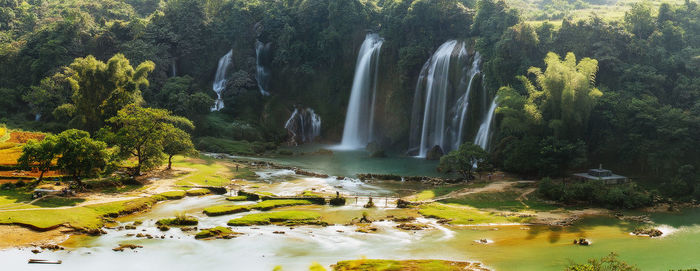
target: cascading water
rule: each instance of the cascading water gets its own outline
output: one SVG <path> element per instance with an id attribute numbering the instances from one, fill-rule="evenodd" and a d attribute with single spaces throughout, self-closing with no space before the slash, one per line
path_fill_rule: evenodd
<path id="1" fill-rule="evenodd" d="M 489 144 L 491 132 L 491 128 L 493 121 L 494 114 L 497 107 L 496 102 L 497 98 L 496 96 L 493 100 L 485 117 L 481 124 L 474 141 L 474 144 L 478 145 L 483 149 L 488 151 Z"/>
<path id="2" fill-rule="evenodd" d="M 267 91 L 269 83 L 269 68 L 267 67 L 269 52 L 272 43 L 264 43 L 256 39 L 256 79 L 258 87 L 262 95 L 267 96 L 271 94 Z"/>
<path id="3" fill-rule="evenodd" d="M 487 115 L 487 112 L 475 112 L 470 106 L 470 101 L 476 95 L 488 100 L 488 95 L 482 84 L 484 79 L 480 76 L 481 55 L 477 52 L 469 53 L 464 42 L 454 40 L 450 40 L 441 45 L 423 67 L 419 76 L 414 96 L 414 100 L 409 141 L 410 147 L 408 152 L 425 158 L 432 147 L 438 146 L 445 153 L 458 148 L 467 135 L 473 135 L 473 120 L 480 120 Z M 484 106 L 477 102 L 476 105 L 485 111 Z"/>
<path id="4" fill-rule="evenodd" d="M 379 35 L 369 33 L 366 37 L 360 49 L 358 56 L 350 99 L 347 111 L 342 141 L 338 149 L 358 149 L 366 147 L 368 143 L 372 140 L 374 121 L 374 108 L 378 71 L 378 64 L 380 52 L 383 40 Z"/>
<path id="5" fill-rule="evenodd" d="M 176 61 L 174 57 L 171 61 L 171 76 L 173 77 L 177 76 L 177 72 Z"/>
<path id="6" fill-rule="evenodd" d="M 315 113 L 313 109 L 309 108 L 304 109 L 302 108 L 296 108 L 285 124 L 285 128 L 288 131 L 292 145 L 296 145 L 311 142 L 321 134 L 321 117 Z"/>
<path id="7" fill-rule="evenodd" d="M 226 75 L 228 68 L 231 64 L 232 60 L 232 49 L 226 54 L 220 58 L 217 69 L 215 77 L 213 84 L 213 91 L 217 94 L 217 98 L 214 105 L 211 109 L 211 111 L 218 111 L 224 108 L 224 105 L 222 97 L 222 93 L 225 89 L 227 80 Z"/>

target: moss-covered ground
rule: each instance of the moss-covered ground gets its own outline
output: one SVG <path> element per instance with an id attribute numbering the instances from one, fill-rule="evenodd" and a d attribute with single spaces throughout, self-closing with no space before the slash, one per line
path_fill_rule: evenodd
<path id="1" fill-rule="evenodd" d="M 243 216 L 243 217 L 230 220 L 227 224 L 230 226 L 242 226 L 261 225 L 265 225 L 278 222 L 282 222 L 296 224 L 317 224 L 321 216 L 319 213 L 310 211 L 279 211 L 275 212 L 268 212 L 251 214 Z"/>
<path id="2" fill-rule="evenodd" d="M 213 206 L 205 208 L 203 211 L 206 215 L 211 216 L 216 216 L 236 213 L 245 212 L 252 210 L 270 210 L 276 208 L 289 206 L 308 205 L 312 205 L 313 203 L 307 200 L 266 200 L 256 204 L 246 205 L 234 205 L 230 204 Z"/>
<path id="3" fill-rule="evenodd" d="M 189 168 L 194 170 L 183 177 L 176 182 L 177 185 L 191 185 L 214 186 L 224 186 L 229 184 L 230 180 L 238 178 L 247 179 L 253 179 L 257 177 L 252 171 L 243 165 L 239 165 L 237 172 L 235 164 L 226 162 L 205 156 L 201 156 L 198 158 L 191 158 L 178 156 L 173 159 L 173 166 L 179 168 Z"/>

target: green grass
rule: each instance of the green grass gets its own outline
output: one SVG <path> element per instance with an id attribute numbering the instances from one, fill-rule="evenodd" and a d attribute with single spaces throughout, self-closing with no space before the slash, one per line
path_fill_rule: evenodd
<path id="1" fill-rule="evenodd" d="M 156 225 L 163 226 L 191 226 L 199 224 L 197 218 L 193 217 L 183 216 L 178 216 L 174 218 L 171 218 L 161 219 L 156 222 Z"/>
<path id="2" fill-rule="evenodd" d="M 531 218 L 512 216 L 505 217 L 498 214 L 481 211 L 473 207 L 455 204 L 450 204 L 433 203 L 420 206 L 419 211 L 422 216 L 451 220 L 449 224 L 462 225 L 498 224 L 515 223 L 524 223 L 530 220 Z"/>
<path id="3" fill-rule="evenodd" d="M 226 200 L 229 201 L 247 201 L 248 199 L 248 197 L 246 196 L 233 196 L 229 197 L 226 197 Z"/>
<path id="4" fill-rule="evenodd" d="M 280 211 L 276 212 L 270 212 L 250 214 L 242 217 L 230 220 L 227 224 L 230 226 L 240 226 L 261 225 L 265 225 L 277 222 L 283 222 L 299 224 L 312 223 L 317 221 L 321 218 L 320 213 L 308 211 Z"/>
<path id="5" fill-rule="evenodd" d="M 431 189 L 422 191 L 415 195 L 408 197 L 408 200 L 415 201 L 423 201 L 433 199 L 433 198 L 445 195 L 457 190 L 466 188 L 470 188 L 473 185 L 458 185 L 456 186 L 448 186 L 438 187 Z M 477 187 L 475 183 L 473 186 Z"/>
<path id="6" fill-rule="evenodd" d="M 217 216 L 245 212 L 252 210 L 270 210 L 276 208 L 289 206 L 306 205 L 312 205 L 313 203 L 307 200 L 266 200 L 256 204 L 246 205 L 229 205 L 231 204 L 213 206 L 205 208 L 203 211 L 205 215 L 212 216 Z"/>
<path id="7" fill-rule="evenodd" d="M 85 206 L 61 209 L 43 209 L 39 208 L 30 210 L 6 211 L 0 212 L 0 224 L 17 224 L 26 226 L 38 230 L 47 230 L 55 228 L 62 225 L 66 225 L 78 229 L 93 230 L 101 228 L 104 224 L 103 217 L 110 216 L 112 217 L 125 214 L 131 213 L 148 208 L 153 205 L 157 200 L 149 197 L 130 200 L 90 205 Z"/>
<path id="8" fill-rule="evenodd" d="M 306 200 L 265 200 L 250 207 L 253 209 L 266 210 L 270 210 L 276 208 L 288 206 L 306 205 L 310 205 L 314 204 L 310 201 Z"/>
<path id="9" fill-rule="evenodd" d="M 181 199 L 183 198 L 188 194 L 184 191 L 170 191 L 162 193 L 156 195 L 162 197 L 168 200 Z"/>
<path id="10" fill-rule="evenodd" d="M 467 262 L 453 262 L 441 260 L 402 260 L 404 261 L 390 260 L 362 259 L 358 260 L 342 261 L 333 266 L 333 270 L 340 271 L 396 271 L 400 270 L 423 271 L 444 271 L 471 270 L 466 268 L 471 264 Z"/>
<path id="11" fill-rule="evenodd" d="M 201 239 L 217 237 L 223 237 L 230 236 L 234 234 L 235 234 L 232 230 L 226 227 L 220 226 L 219 226 L 212 228 L 208 229 L 204 229 L 197 233 L 195 236 L 196 239 Z"/>
<path id="12" fill-rule="evenodd" d="M 192 185 L 215 186 L 224 186 L 229 184 L 231 179 L 239 178 L 240 179 L 254 179 L 258 177 L 250 169 L 240 166 L 237 172 L 234 165 L 233 169 L 224 163 L 220 162 L 213 158 L 205 156 L 201 156 L 199 159 L 195 159 L 178 156 L 173 158 L 173 166 L 183 168 L 191 168 L 195 170 L 176 182 L 177 185 Z"/>
<path id="13" fill-rule="evenodd" d="M 44 198 L 33 203 L 29 204 L 33 199 L 31 197 L 33 191 L 23 188 L 16 188 L 18 189 L 0 190 L 0 210 L 24 209 L 39 208 L 48 208 L 70 206 L 74 206 L 84 201 L 84 199 L 80 198 L 50 197 Z"/>
<path id="14" fill-rule="evenodd" d="M 514 211 L 523 211 L 527 210 L 542 211 L 557 209 L 558 207 L 544 202 L 537 199 L 532 199 L 536 196 L 534 194 L 530 194 L 528 200 L 518 201 L 517 199 L 521 194 L 521 192 L 510 190 L 499 192 L 489 192 L 470 194 L 457 198 L 442 200 L 443 203 L 452 203 L 471 206 L 476 208 L 485 209 L 492 209 Z"/>
<path id="15" fill-rule="evenodd" d="M 207 215 L 208 216 L 218 216 L 237 213 L 246 212 L 250 211 L 251 210 L 250 205 L 218 205 L 216 206 L 208 207 L 203 210 L 203 213 Z"/>

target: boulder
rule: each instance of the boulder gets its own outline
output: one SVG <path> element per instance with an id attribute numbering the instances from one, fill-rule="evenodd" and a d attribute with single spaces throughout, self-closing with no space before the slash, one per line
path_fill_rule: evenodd
<path id="1" fill-rule="evenodd" d="M 436 145 L 433 147 L 427 152 L 426 157 L 427 160 L 438 160 L 444 155 L 444 151 L 442 149 L 439 145 Z"/>

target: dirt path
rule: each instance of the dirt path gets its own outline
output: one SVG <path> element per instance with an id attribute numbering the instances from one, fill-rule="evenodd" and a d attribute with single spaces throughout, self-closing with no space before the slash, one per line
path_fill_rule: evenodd
<path id="1" fill-rule="evenodd" d="M 488 184 L 487 186 L 477 188 L 468 188 L 457 190 L 442 196 L 436 197 L 428 201 L 436 201 L 443 200 L 451 198 L 455 198 L 462 197 L 466 195 L 487 192 L 501 192 L 511 187 L 518 182 L 499 181 Z"/>
<path id="2" fill-rule="evenodd" d="M 53 230 L 41 232 L 28 229 L 20 226 L 8 225 L 0 225 L 0 249 L 16 247 L 25 247 L 29 244 L 36 245 L 58 244 L 64 242 L 70 236 L 62 231 L 69 231 L 72 229 L 61 227 Z"/>

